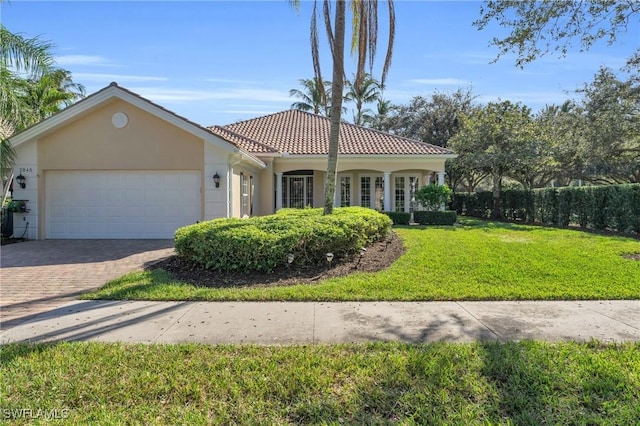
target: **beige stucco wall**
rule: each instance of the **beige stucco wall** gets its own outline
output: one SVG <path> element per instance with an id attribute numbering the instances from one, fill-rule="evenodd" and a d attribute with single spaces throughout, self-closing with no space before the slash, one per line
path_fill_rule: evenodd
<path id="1" fill-rule="evenodd" d="M 203 170 L 204 146 L 203 140 L 163 120 L 120 100 L 116 100 L 100 107 L 47 135 L 38 139 L 38 158 L 41 169 L 116 170 Z M 128 124 L 120 130 L 112 125 L 112 116 L 118 112 L 124 112 L 128 117 Z"/>
<path id="2" fill-rule="evenodd" d="M 274 210 L 275 180 L 275 178 L 272 166 L 271 165 L 257 173 L 259 183 L 256 187 L 254 194 L 254 215 L 264 215 L 273 214 Z"/>

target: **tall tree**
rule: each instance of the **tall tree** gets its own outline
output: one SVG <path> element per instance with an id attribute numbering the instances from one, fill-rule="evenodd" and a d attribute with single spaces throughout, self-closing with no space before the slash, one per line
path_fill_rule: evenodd
<path id="1" fill-rule="evenodd" d="M 0 159 L 0 166 L 3 182 L 3 198 L 6 191 L 4 186 L 11 180 L 9 175 L 15 160 L 15 152 L 7 139 L 14 133 L 32 125 L 58 111 L 61 107 L 69 105 L 84 96 L 84 87 L 73 82 L 70 72 L 56 67 L 52 52 L 53 45 L 38 38 L 28 38 L 11 32 L 0 24 L 0 130 L 2 155 Z"/>
<path id="2" fill-rule="evenodd" d="M 325 116 L 329 116 L 330 108 L 329 98 L 331 93 L 331 82 L 324 80 L 321 87 L 317 86 L 318 79 L 312 78 L 314 79 L 300 79 L 299 82 L 302 85 L 303 89 L 291 89 L 289 92 L 289 96 L 300 99 L 299 101 L 295 102 L 291 105 L 291 108 L 314 113 Z"/>
<path id="3" fill-rule="evenodd" d="M 363 125 L 372 118 L 372 114 L 370 110 L 364 109 L 364 105 L 379 101 L 382 95 L 380 83 L 368 73 L 364 73 L 360 85 L 356 85 L 356 77 L 351 81 L 347 81 L 347 85 L 348 89 L 345 95 L 345 100 L 355 104 L 355 110 L 353 119 L 355 125 Z"/>
<path id="4" fill-rule="evenodd" d="M 527 107 L 520 104 L 514 104 L 508 101 L 498 103 L 489 103 L 486 107 L 475 110 L 469 117 L 464 117 L 460 132 L 449 141 L 450 147 L 460 154 L 470 165 L 474 170 L 491 176 L 493 187 L 494 210 L 492 216 L 495 220 L 501 218 L 500 194 L 502 190 L 503 178 L 517 167 L 522 167 L 523 157 L 533 160 L 527 153 L 534 150 L 530 148 L 537 138 L 530 111 Z"/>
<path id="5" fill-rule="evenodd" d="M 568 186 L 573 179 L 586 179 L 582 146 L 584 145 L 584 137 L 583 133 L 584 119 L 576 103 L 571 100 L 567 100 L 561 105 L 548 105 L 535 116 L 535 122 L 541 138 L 549 144 L 547 155 L 543 155 L 540 160 L 540 164 L 536 165 L 543 175 L 538 178 L 537 187 L 543 186 L 550 182 L 549 177 L 559 186 Z"/>
<path id="6" fill-rule="evenodd" d="M 32 119 L 34 123 L 42 120 L 81 99 L 85 97 L 85 90 L 84 86 L 73 81 L 71 73 L 66 70 L 57 68 L 44 75 L 39 78 L 26 81 L 24 97 L 26 106 L 32 113 Z"/>
<path id="7" fill-rule="evenodd" d="M 22 103 L 22 99 L 17 95 L 21 92 L 17 89 L 21 84 L 22 80 L 27 79 L 37 80 L 51 71 L 54 66 L 54 60 L 52 52 L 52 44 L 41 40 L 37 37 L 33 38 L 26 38 L 20 34 L 15 34 L 9 31 L 4 25 L 0 24 L 0 113 L 5 120 L 9 121 L 16 130 L 20 130 L 29 119 L 29 109 Z"/>
<path id="8" fill-rule="evenodd" d="M 516 52 L 516 65 L 521 67 L 552 51 L 564 56 L 576 38 L 581 49 L 588 50 L 596 41 L 604 39 L 610 44 L 614 43 L 620 33 L 626 32 L 630 25 L 637 25 L 640 8 L 640 4 L 635 0 L 592 0 L 588 1 L 574 0 L 552 1 L 526 0 L 487 0 L 481 8 L 481 17 L 473 24 L 482 30 L 495 21 L 501 26 L 509 29 L 510 33 L 502 38 L 494 37 L 490 43 L 499 48 L 498 58 L 509 52 Z M 637 60 L 640 47 L 629 61 Z"/>
<path id="9" fill-rule="evenodd" d="M 640 83 L 633 78 L 626 81 L 620 81 L 608 68 L 601 68 L 595 76 L 593 82 L 586 84 L 578 92 L 583 95 L 582 106 L 584 119 L 582 128 L 584 135 L 583 156 L 586 160 L 592 181 L 600 182 L 619 183 L 640 182 Z"/>
<path id="10" fill-rule="evenodd" d="M 332 74 L 330 128 L 327 170 L 324 195 L 324 214 L 331 214 L 333 210 L 339 146 L 339 135 L 342 111 L 342 97 L 344 86 L 344 57 L 347 9 L 345 0 L 339 0 L 335 2 L 335 11 L 333 20 L 331 14 L 331 0 L 323 0 L 323 17 L 331 51 L 333 67 Z M 353 32 L 351 44 L 351 50 L 357 57 L 357 64 L 355 76 L 355 83 L 357 87 L 361 85 L 367 64 L 372 70 L 376 52 L 378 36 L 378 0 L 352 0 L 350 4 Z M 318 2 L 314 1 L 312 10 L 311 29 L 311 43 L 312 59 L 316 81 L 323 81 L 320 64 L 318 28 Z M 395 35 L 395 19 L 394 4 L 392 0 L 387 0 L 389 17 L 389 36 L 387 50 L 382 70 L 381 84 L 384 84 L 391 63 L 393 42 Z M 292 0 L 295 7 L 299 6 L 299 0 Z M 317 85 L 322 88 L 322 83 Z"/>
<path id="11" fill-rule="evenodd" d="M 392 112 L 386 120 L 386 130 L 397 135 L 414 139 L 440 146 L 446 147 L 450 138 L 457 134 L 461 126 L 460 117 L 471 113 L 476 106 L 474 102 L 476 97 L 470 90 L 459 89 L 452 93 L 444 93 L 436 92 L 428 98 L 416 96 L 406 105 L 397 105 L 392 108 Z"/>
<path id="12" fill-rule="evenodd" d="M 387 131 L 387 120 L 390 113 L 392 105 L 390 100 L 386 100 L 380 96 L 376 103 L 376 109 L 375 113 L 371 118 L 367 120 L 366 124 L 367 124 L 374 129 L 382 131 Z"/>

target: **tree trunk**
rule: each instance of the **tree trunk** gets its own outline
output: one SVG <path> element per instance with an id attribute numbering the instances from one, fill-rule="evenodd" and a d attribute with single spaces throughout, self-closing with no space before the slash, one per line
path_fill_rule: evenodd
<path id="1" fill-rule="evenodd" d="M 345 44 L 346 6 L 344 0 L 336 1 L 334 45 L 333 52 L 333 64 L 332 97 L 330 124 L 329 148 L 327 169 L 324 192 L 324 209 L 323 214 L 332 214 L 333 210 L 336 182 L 337 166 L 339 146 L 339 136 L 342 108 L 342 98 L 344 82 L 344 42 Z"/>
<path id="2" fill-rule="evenodd" d="M 501 204 L 501 199 L 500 194 L 501 196 L 502 176 L 498 173 L 494 172 L 492 176 L 493 180 L 493 206 L 492 219 L 502 219 Z"/>

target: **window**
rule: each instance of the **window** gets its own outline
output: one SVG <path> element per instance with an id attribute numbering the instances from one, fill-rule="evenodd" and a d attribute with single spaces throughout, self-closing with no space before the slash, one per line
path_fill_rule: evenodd
<path id="1" fill-rule="evenodd" d="M 419 185 L 419 178 L 415 176 L 411 176 L 409 179 L 409 186 L 410 184 L 409 191 L 410 207 L 409 211 L 411 212 L 414 210 L 415 202 L 415 195 L 418 189 Z"/>
<path id="2" fill-rule="evenodd" d="M 307 206 L 313 206 L 313 176 L 295 175 L 286 175 L 282 178 L 283 180 L 282 185 L 283 207 L 292 208 L 303 208 Z"/>
<path id="3" fill-rule="evenodd" d="M 367 176 L 368 177 L 361 177 L 360 182 L 360 206 L 370 208 L 371 206 L 371 178 Z"/>
<path id="4" fill-rule="evenodd" d="M 375 204 L 374 208 L 380 211 L 384 211 L 385 208 L 384 203 L 384 177 L 375 177 Z"/>
<path id="5" fill-rule="evenodd" d="M 346 176 L 342 176 L 344 177 L 340 177 L 340 206 L 342 207 L 351 206 L 351 190 L 350 177 Z"/>
<path id="6" fill-rule="evenodd" d="M 404 189 L 405 181 L 405 177 L 395 177 L 395 212 L 405 212 L 405 187 Z"/>
<path id="7" fill-rule="evenodd" d="M 245 174 L 241 173 L 240 175 L 241 209 L 240 213 L 241 217 L 250 216 L 249 205 L 249 180 Z"/>

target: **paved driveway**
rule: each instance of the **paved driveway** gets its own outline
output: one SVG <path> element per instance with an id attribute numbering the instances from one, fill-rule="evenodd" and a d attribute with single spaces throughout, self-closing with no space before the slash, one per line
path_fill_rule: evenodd
<path id="1" fill-rule="evenodd" d="M 158 261 L 174 253 L 173 240 L 43 240 L 5 245 L 0 248 L 0 329 L 5 329 L 21 323 L 41 313 L 74 299 L 81 293 L 98 288 L 110 280 L 129 272 Z"/>

